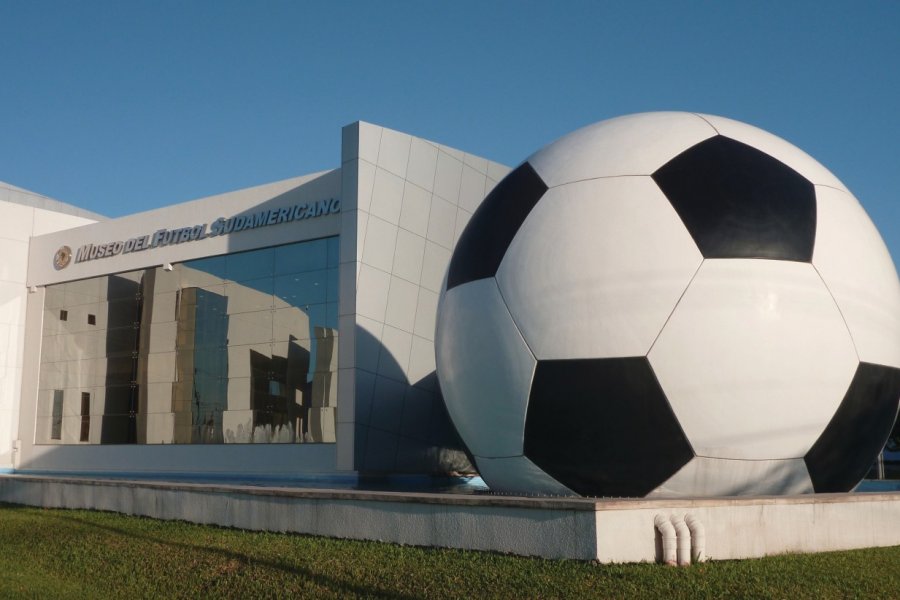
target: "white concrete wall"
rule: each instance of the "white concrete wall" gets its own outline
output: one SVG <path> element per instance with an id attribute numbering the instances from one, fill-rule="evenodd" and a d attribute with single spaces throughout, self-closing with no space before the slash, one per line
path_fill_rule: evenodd
<path id="1" fill-rule="evenodd" d="M 27 292 L 28 250 L 30 237 L 94 222 L 85 211 L 71 211 L 72 207 L 22 189 L 0 183 L 0 301 L 0 470 L 14 468 L 13 443 L 18 437 L 19 398 L 25 361 L 24 346 Z M 70 214 L 59 210 L 67 210 L 82 214 Z"/>
<path id="2" fill-rule="evenodd" d="M 706 540 L 706 555 L 713 560 L 736 559 L 786 553 L 809 553 L 896 545 L 900 544 L 900 493 L 851 493 L 847 494 L 813 494 L 777 497 L 753 497 L 658 501 L 634 500 L 599 502 L 596 523 L 597 559 L 602 562 L 635 562 L 656 560 L 658 551 L 654 531 L 654 519 L 657 514 L 682 516 L 691 513 L 703 523 Z"/>
<path id="3" fill-rule="evenodd" d="M 433 467 L 443 446 L 454 439 L 434 377 L 434 332 L 438 295 L 453 249 L 466 223 L 486 195 L 510 168 L 424 139 L 366 123 L 356 123 L 343 129 L 342 166 L 343 221 L 341 242 L 340 373 L 339 434 L 346 438 L 355 431 L 355 449 L 341 447 L 338 463 L 344 468 L 372 471 L 426 471 Z M 454 457 L 445 457 L 449 469 Z"/>
<path id="4" fill-rule="evenodd" d="M 0 476 L 0 501 L 53 508 L 89 508 L 170 520 L 180 520 L 245 529 L 301 533 L 341 538 L 374 540 L 413 545 L 496 551 L 524 555 L 591 560 L 594 556 L 594 513 L 592 502 L 572 503 L 556 502 L 551 506 L 541 501 L 511 498 L 476 498 L 450 494 L 404 494 L 381 492 L 257 488 L 240 486 L 93 481 Z"/>
<path id="5" fill-rule="evenodd" d="M 706 556 L 712 560 L 739 559 L 794 552 L 805 553 L 900 545 L 900 493 L 830 494 L 784 497 L 726 498 L 676 501 L 559 499 L 289 488 L 267 488 L 246 486 L 152 482 L 122 482 L 0 475 L 0 501 L 56 508 L 87 508 L 256 530 L 280 531 L 418 545 L 506 552 L 513 554 L 600 561 L 606 563 L 661 561 L 654 521 L 656 514 L 694 514 L 706 528 Z"/>

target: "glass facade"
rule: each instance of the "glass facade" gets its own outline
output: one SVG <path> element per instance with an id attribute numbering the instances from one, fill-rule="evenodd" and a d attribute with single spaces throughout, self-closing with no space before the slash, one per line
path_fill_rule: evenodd
<path id="1" fill-rule="evenodd" d="M 48 286 L 45 297 L 36 444 L 166 444 L 334 442 L 337 389 L 338 237 L 323 239 L 220 256 Z"/>

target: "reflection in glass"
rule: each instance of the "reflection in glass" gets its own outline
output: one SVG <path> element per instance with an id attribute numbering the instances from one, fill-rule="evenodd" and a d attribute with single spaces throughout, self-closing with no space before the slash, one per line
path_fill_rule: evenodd
<path id="1" fill-rule="evenodd" d="M 155 268 L 54 285 L 46 288 L 36 443 L 145 444 L 278 443 L 335 442 L 337 347 L 337 237 L 185 262 L 170 271 Z"/>

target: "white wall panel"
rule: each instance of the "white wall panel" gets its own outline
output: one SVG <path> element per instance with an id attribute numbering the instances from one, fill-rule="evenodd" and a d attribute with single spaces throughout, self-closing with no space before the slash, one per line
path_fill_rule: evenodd
<path id="1" fill-rule="evenodd" d="M 373 192 L 369 213 L 395 225 L 399 223 L 403 193 L 404 180 L 397 176 L 379 167 L 375 173 Z"/>
<path id="2" fill-rule="evenodd" d="M 434 185 L 434 194 L 454 204 L 458 202 L 462 172 L 462 165 L 461 158 L 456 158 L 444 151 L 438 153 Z"/>
<path id="3" fill-rule="evenodd" d="M 356 373 L 361 372 L 351 368 L 338 368 L 338 389 L 349 398 L 355 398 L 357 394 L 356 385 Z M 355 421 L 356 403 L 352 401 L 338 402 L 336 420 L 339 423 Z"/>
<path id="4" fill-rule="evenodd" d="M 338 320 L 339 341 L 338 346 L 338 364 L 340 369 L 352 368 L 355 364 L 357 354 L 356 349 L 357 330 L 356 323 L 356 315 L 354 311 L 354 314 L 339 315 Z M 344 393 L 339 387 L 339 395 Z"/>
<path id="5" fill-rule="evenodd" d="M 151 322 L 164 322 L 177 320 L 175 312 L 176 308 L 178 294 L 175 292 L 155 293 L 152 305 Z M 102 311 L 98 318 L 98 325 L 102 323 L 105 328 L 108 317 L 108 311 L 105 315 Z"/>
<path id="6" fill-rule="evenodd" d="M 400 218 L 399 223 L 400 227 L 423 237 L 427 236 L 429 214 L 431 206 L 431 194 L 424 189 L 407 181 L 405 184 Z"/>
<path id="7" fill-rule="evenodd" d="M 803 457 L 825 428 L 843 398 L 858 364 L 850 336 L 836 305 L 815 270 L 807 263 L 767 260 L 711 260 L 705 261 L 647 357 L 680 423 L 698 456 L 744 459 L 779 459 Z"/>
<path id="8" fill-rule="evenodd" d="M 355 372 L 356 403 L 356 418 L 358 423 L 368 424 L 371 418 L 372 404 L 374 393 L 376 379 L 376 375 L 374 371 L 370 372 L 358 368 Z"/>
<path id="9" fill-rule="evenodd" d="M 398 232 L 392 271 L 393 274 L 417 285 L 420 281 L 424 256 L 425 238 L 401 228 Z"/>
<path id="10" fill-rule="evenodd" d="M 29 237 L 33 234 L 33 223 L 34 213 L 36 209 L 31 206 L 10 202 L 2 202 L 0 206 L 2 210 L 2 218 L 0 218 L 0 238 L 11 240 L 16 240 L 22 242 L 27 242 Z"/>
<path id="11" fill-rule="evenodd" d="M 164 382 L 166 383 L 175 381 L 176 365 L 176 354 L 173 350 L 172 352 L 164 352 L 149 354 L 147 361 L 147 382 Z"/>
<path id="12" fill-rule="evenodd" d="M 377 373 L 379 359 L 382 345 L 381 340 L 384 328 L 383 322 L 370 319 L 358 314 L 357 318 L 356 341 L 356 367 L 367 370 L 373 373 Z"/>
<path id="13" fill-rule="evenodd" d="M 366 122 L 358 122 L 356 125 L 358 129 L 358 144 L 359 158 L 369 162 L 373 165 L 377 164 L 379 151 L 383 128 Z"/>
<path id="14" fill-rule="evenodd" d="M 440 151 L 446 154 L 455 159 L 461 163 L 464 161 L 466 153 L 461 150 L 454 148 L 441 144 L 437 144 Z"/>
<path id="15" fill-rule="evenodd" d="M 345 163 L 356 160 L 359 156 L 360 146 L 359 148 L 360 134 L 360 121 L 342 127 L 341 152 L 341 158 L 342 168 Z"/>
<path id="16" fill-rule="evenodd" d="M 418 297 L 418 285 L 392 275 L 385 317 L 385 323 L 409 333 L 413 333 Z"/>
<path id="17" fill-rule="evenodd" d="M 426 241 L 423 263 L 423 268 L 421 282 L 422 287 L 435 292 L 439 292 L 446 274 L 451 255 L 450 250 L 430 241 Z"/>
<path id="18" fill-rule="evenodd" d="M 172 348 L 176 347 L 177 333 L 177 322 L 164 323 L 154 324 L 150 329 L 150 348 Z M 241 340 L 241 342 L 234 342 L 246 344 L 253 343 L 253 340 Z M 271 336 L 271 322 L 270 325 L 269 336 Z M 66 359 L 78 358 L 73 356 Z M 268 338 L 263 341 L 269 341 Z"/>
<path id="19" fill-rule="evenodd" d="M 15 282 L 19 282 L 24 283 L 27 277 L 28 265 L 28 243 L 16 240 L 0 238 L 0 257 L 2 257 L 2 261 L 0 261 L 0 281 Z M 52 255 L 46 258 L 47 262 L 52 262 Z"/>
<path id="20" fill-rule="evenodd" d="M 490 185 L 491 179 L 494 183 L 498 182 L 510 172 L 511 168 L 496 162 L 488 161 L 487 167 L 488 185 Z"/>
<path id="21" fill-rule="evenodd" d="M 449 249 L 453 247 L 456 220 L 457 206 L 450 202 L 439 197 L 432 197 L 427 234 L 427 239 Z"/>
<path id="22" fill-rule="evenodd" d="M 339 264 L 339 278 L 339 315 L 351 315 L 356 313 L 356 296 L 357 288 L 356 284 L 358 263 L 352 262 Z"/>
<path id="23" fill-rule="evenodd" d="M 369 211 L 374 191 L 376 168 L 372 163 L 361 160 L 355 165 L 358 171 L 356 179 L 357 183 L 357 195 L 355 203 L 351 203 L 351 207 L 356 207 L 360 210 Z"/>
<path id="24" fill-rule="evenodd" d="M 381 340 L 382 349 L 380 353 L 377 373 L 401 382 L 405 382 L 407 378 L 406 372 L 409 364 L 412 340 L 412 334 L 385 324 Z"/>
<path id="25" fill-rule="evenodd" d="M 437 162 L 438 150 L 436 146 L 426 141 L 416 138 L 412 138 L 406 180 L 411 183 L 430 192 L 433 188 Z"/>
<path id="26" fill-rule="evenodd" d="M 362 262 L 386 272 L 390 272 L 393 264 L 398 226 L 371 215 L 367 224 L 365 245 L 362 250 Z"/>
<path id="27" fill-rule="evenodd" d="M 344 232 L 343 223 L 343 219 L 346 214 L 351 214 L 358 209 L 358 196 L 360 171 L 359 166 L 360 160 L 355 159 L 342 163 L 341 174 L 342 204 L 342 233 Z M 348 128 L 344 128 L 343 132 L 346 137 Z"/>
<path id="28" fill-rule="evenodd" d="M 487 159 L 467 153 L 463 157 L 463 164 L 472 168 L 479 173 L 483 174 L 487 174 L 489 161 Z"/>
<path id="29" fill-rule="evenodd" d="M 15 326 L 10 324 L 0 323 L 0 368 L 3 368 L 7 366 L 13 366 L 14 356 L 10 351 L 10 346 L 15 338 L 14 332 Z"/>
<path id="30" fill-rule="evenodd" d="M 469 165 L 464 165 L 462 170 L 459 199 L 459 206 L 471 213 L 479 206 L 484 197 L 484 189 L 486 180 L 486 176 L 483 171 L 479 171 Z"/>
<path id="31" fill-rule="evenodd" d="M 410 360 L 408 371 L 408 379 L 411 384 L 417 384 L 427 378 L 435 372 L 435 350 L 433 341 L 416 335 L 412 337 Z M 429 389 L 432 389 L 432 383 L 425 383 L 424 386 Z"/>
<path id="32" fill-rule="evenodd" d="M 408 387 L 405 392 L 402 418 L 400 431 L 401 435 L 424 441 L 429 439 L 429 432 L 423 429 L 421 424 L 430 422 L 434 399 L 434 395 L 430 391 L 416 387 Z"/>
<path id="33" fill-rule="evenodd" d="M 23 351 L 25 331 L 24 325 L 10 326 L 9 333 L 9 344 L 7 354 L 7 366 L 22 369 L 26 363 L 26 358 Z M 17 387 L 16 393 L 16 397 L 19 398 L 19 391 Z M 29 358 L 28 362 L 30 363 L 32 359 Z"/>
<path id="34" fill-rule="evenodd" d="M 34 208 L 34 225 L 32 231 L 32 236 L 37 236 L 66 229 L 96 222 L 95 220 L 83 217 L 56 212 L 50 210 Z"/>
<path id="35" fill-rule="evenodd" d="M 378 375 L 375 379 L 372 402 L 372 410 L 369 422 L 371 426 L 381 431 L 395 434 L 399 432 L 401 422 L 404 394 L 407 386 L 402 382 L 395 379 Z M 373 462 L 382 462 L 375 459 Z M 392 459 L 389 464 L 394 464 Z"/>
<path id="36" fill-rule="evenodd" d="M 458 207 L 457 214 L 455 232 L 453 242 L 454 248 L 458 242 L 461 235 L 472 216 L 472 214 L 460 207 Z"/>
<path id="37" fill-rule="evenodd" d="M 391 129 L 383 128 L 380 143 L 378 158 L 378 166 L 392 173 L 401 178 L 406 177 L 410 153 L 411 136 Z"/>
<path id="38" fill-rule="evenodd" d="M 368 230 L 369 214 L 364 211 L 358 211 L 357 218 L 357 227 L 355 251 L 351 254 L 347 255 L 352 259 L 349 261 L 358 265 L 365 245 L 365 241 Z M 353 235 L 351 231 L 349 235 Z"/>
<path id="39" fill-rule="evenodd" d="M 538 359 L 593 358 L 645 355 L 702 261 L 701 254 L 672 207 L 649 176 L 590 180 L 550 189 L 528 216 L 506 253 L 497 274 L 500 289 L 517 325 Z"/>
<path id="40" fill-rule="evenodd" d="M 16 282 L 0 281 L 0 323 L 11 324 L 15 324 L 24 323 L 24 310 L 26 289 L 23 282 Z"/>
<path id="41" fill-rule="evenodd" d="M 433 340 L 434 336 L 438 298 L 438 294 L 429 290 L 420 287 L 418 290 L 418 300 L 413 333 L 426 339 Z"/>
<path id="42" fill-rule="evenodd" d="M 354 469 L 355 439 L 356 424 L 353 422 L 339 420 L 336 425 L 336 438 L 338 442 L 336 448 L 335 465 L 338 470 L 350 471 Z"/>
<path id="43" fill-rule="evenodd" d="M 13 464 L 13 458 L 12 454 L 13 442 L 17 437 L 17 430 L 16 423 L 19 412 L 19 402 L 22 379 L 22 369 L 10 366 L 6 367 L 0 366 L 0 468 L 10 468 Z"/>
<path id="44" fill-rule="evenodd" d="M 343 264 L 348 262 L 355 263 L 357 259 L 357 249 L 362 247 L 364 239 L 364 228 L 362 237 L 360 237 L 360 221 L 367 222 L 367 214 L 363 212 L 361 216 L 358 210 L 341 210 L 341 223 L 339 243 L 339 262 Z"/>

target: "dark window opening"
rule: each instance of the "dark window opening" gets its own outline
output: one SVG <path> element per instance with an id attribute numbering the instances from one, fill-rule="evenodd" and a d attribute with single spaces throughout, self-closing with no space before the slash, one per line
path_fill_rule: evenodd
<path id="1" fill-rule="evenodd" d="M 61 440 L 61 439 L 63 404 L 63 390 L 54 390 L 53 395 L 52 415 L 51 424 L 51 433 L 50 438 L 54 440 Z"/>
<path id="2" fill-rule="evenodd" d="M 68 314 L 67 310 L 60 310 L 60 315 L 59 317 L 60 321 L 67 321 L 67 318 Z"/>
<path id="3" fill-rule="evenodd" d="M 81 422 L 80 441 L 85 442 L 89 441 L 90 421 L 90 393 L 82 392 L 81 397 Z"/>
<path id="4" fill-rule="evenodd" d="M 87 320 L 89 325 L 95 325 L 96 323 L 96 316 L 92 314 L 88 314 Z"/>

